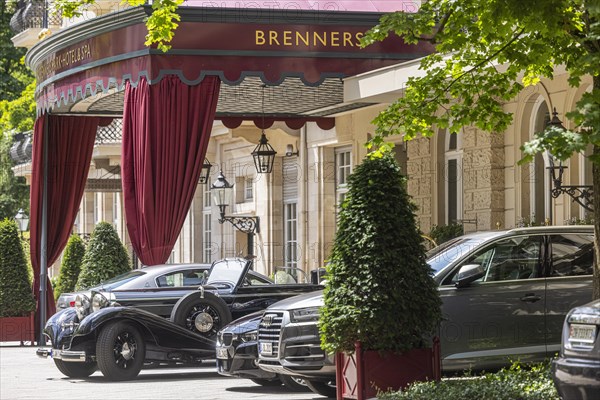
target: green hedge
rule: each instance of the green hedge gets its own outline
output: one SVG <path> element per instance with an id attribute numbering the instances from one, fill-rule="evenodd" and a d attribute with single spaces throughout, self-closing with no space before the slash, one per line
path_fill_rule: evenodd
<path id="1" fill-rule="evenodd" d="M 0 222 L 0 317 L 12 317 L 25 316 L 35 309 L 35 301 L 29 276 L 27 262 L 20 239 L 17 225 L 13 220 L 6 219 Z"/>
<path id="2" fill-rule="evenodd" d="M 73 234 L 68 240 L 62 260 L 59 274 L 54 291 L 54 296 L 56 300 L 63 293 L 73 292 L 77 283 L 81 268 L 85 251 L 85 246 L 83 241 L 80 236 Z"/>
<path id="3" fill-rule="evenodd" d="M 125 248 L 120 240 L 116 231 L 111 224 L 104 222 L 100 222 L 96 227 L 92 234 L 84 255 L 80 274 L 76 286 L 76 290 L 80 290 L 88 288 L 98 284 L 106 280 L 131 270 L 131 265 L 129 257 Z"/>
<path id="4" fill-rule="evenodd" d="M 523 365 L 516 363 L 509 368 L 505 368 L 496 373 L 487 373 L 481 376 L 473 376 L 468 374 L 458 379 L 447 379 L 440 382 L 418 382 L 411 385 L 405 391 L 384 393 L 378 395 L 378 399 L 383 400 L 481 400 L 485 399 L 502 400 L 560 400 L 551 378 L 549 363 L 530 365 Z"/>

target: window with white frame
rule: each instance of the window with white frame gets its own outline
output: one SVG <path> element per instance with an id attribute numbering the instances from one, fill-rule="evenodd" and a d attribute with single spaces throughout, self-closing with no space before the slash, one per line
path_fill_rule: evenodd
<path id="1" fill-rule="evenodd" d="M 343 148 L 335 149 L 335 169 L 336 177 L 335 175 L 336 189 L 336 205 L 338 210 L 344 200 L 349 187 L 347 185 L 349 176 L 352 172 L 352 157 L 351 148 L 347 147 Z"/>
<path id="2" fill-rule="evenodd" d="M 253 178 L 251 177 L 245 177 L 244 180 L 244 201 L 251 201 L 253 198 Z"/>
<path id="3" fill-rule="evenodd" d="M 205 187 L 203 195 L 202 230 L 203 246 L 202 261 L 205 263 L 212 263 L 212 232 L 211 207 L 212 203 L 211 198 L 211 193 L 209 189 Z"/>
<path id="4" fill-rule="evenodd" d="M 298 250 L 297 207 L 297 203 L 288 203 L 284 205 L 284 231 L 285 253 L 285 266 L 289 268 L 293 271 L 293 269 L 298 267 Z"/>
<path id="5" fill-rule="evenodd" d="M 446 132 L 445 139 L 445 188 L 446 224 L 456 223 L 463 218 L 462 176 L 462 160 L 463 156 L 462 145 L 462 138 L 460 133 L 452 134 Z"/>

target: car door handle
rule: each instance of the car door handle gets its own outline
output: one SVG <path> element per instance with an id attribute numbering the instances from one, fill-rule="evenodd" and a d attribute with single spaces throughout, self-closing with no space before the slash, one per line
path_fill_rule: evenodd
<path id="1" fill-rule="evenodd" d="M 520 298 L 521 301 L 532 303 L 536 302 L 540 300 L 541 300 L 541 296 L 537 295 L 536 295 L 533 293 L 529 293 Z"/>

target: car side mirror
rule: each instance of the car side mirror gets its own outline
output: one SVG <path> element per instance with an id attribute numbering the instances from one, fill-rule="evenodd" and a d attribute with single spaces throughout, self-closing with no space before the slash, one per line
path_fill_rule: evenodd
<path id="1" fill-rule="evenodd" d="M 457 279 L 455 285 L 458 289 L 466 286 L 478 279 L 482 278 L 485 274 L 485 270 L 481 265 L 477 264 L 468 264 L 462 266 L 459 270 L 457 275 Z"/>

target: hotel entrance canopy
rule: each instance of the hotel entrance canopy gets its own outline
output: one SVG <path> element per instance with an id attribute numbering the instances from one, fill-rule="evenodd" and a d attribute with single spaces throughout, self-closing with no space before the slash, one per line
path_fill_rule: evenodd
<path id="1" fill-rule="evenodd" d="M 39 114 L 50 110 L 55 114 L 85 114 L 121 117 L 123 112 L 123 94 L 126 81 L 136 84 L 143 76 L 153 85 L 168 75 L 176 75 L 186 85 L 197 85 L 206 76 L 217 75 L 222 83 L 219 93 L 216 115 L 229 129 L 238 126 L 242 120 L 259 120 L 261 109 L 261 86 L 266 84 L 264 111 L 270 121 L 283 120 L 296 129 L 306 120 L 314 120 L 331 128 L 333 123 L 322 118 L 339 112 L 367 105 L 363 103 L 344 104 L 343 99 L 343 78 L 422 56 L 432 52 L 427 45 L 406 45 L 398 36 L 362 49 L 358 43 L 364 32 L 377 23 L 382 11 L 390 11 L 393 3 L 405 6 L 412 3 L 383 1 L 375 2 L 354 1 L 326 2 L 299 1 L 291 2 L 264 2 L 264 8 L 235 8 L 246 3 L 231 1 L 220 2 L 186 1 L 186 5 L 201 5 L 205 7 L 180 7 L 181 19 L 168 53 L 144 46 L 146 31 L 144 20 L 151 12 L 151 7 L 128 9 L 93 19 L 54 34 L 29 51 L 26 62 L 34 70 L 38 84 L 36 98 Z M 233 6 L 233 8 L 212 8 L 205 5 Z M 251 2 L 250 7 L 262 4 Z"/>

